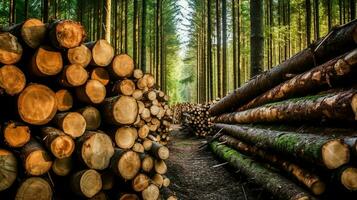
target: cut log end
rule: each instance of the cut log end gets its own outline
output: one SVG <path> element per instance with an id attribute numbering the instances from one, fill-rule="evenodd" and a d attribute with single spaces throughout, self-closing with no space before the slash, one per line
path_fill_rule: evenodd
<path id="1" fill-rule="evenodd" d="M 66 157 L 68 158 L 59 159 L 55 159 L 52 166 L 52 170 L 56 175 L 61 176 L 67 176 L 70 172 L 72 169 L 72 161 L 71 157 Z"/>
<path id="2" fill-rule="evenodd" d="M 169 155 L 169 149 L 165 146 L 161 146 L 158 150 L 158 152 L 157 152 L 160 159 L 164 160 L 168 159 Z"/>
<path id="3" fill-rule="evenodd" d="M 152 184 L 150 185 L 142 192 L 142 196 L 143 200 L 157 200 L 159 197 L 160 193 L 159 189 L 156 185 Z"/>
<path id="4" fill-rule="evenodd" d="M 26 157 L 25 164 L 25 168 L 27 173 L 31 175 L 37 176 L 42 175 L 49 171 L 51 169 L 52 163 L 52 162 L 49 155 L 48 155 L 46 151 L 42 150 L 36 150 L 32 152 Z"/>
<path id="5" fill-rule="evenodd" d="M 7 189 L 13 184 L 16 179 L 17 175 L 17 161 L 15 156 L 9 151 L 2 149 L 0 149 L 0 178 L 1 176 L 0 183 L 0 191 L 6 190 Z"/>
<path id="6" fill-rule="evenodd" d="M 89 80 L 86 85 L 85 88 L 85 92 L 88 97 L 89 101 L 94 104 L 98 104 L 102 102 L 105 98 L 106 94 L 106 89 L 104 85 L 100 82 L 96 80 Z"/>
<path id="7" fill-rule="evenodd" d="M 139 156 L 136 152 L 130 151 L 126 151 L 121 157 L 118 163 L 117 167 L 120 174 L 122 178 L 123 178 L 126 180 L 130 180 L 134 178 L 136 176 L 140 169 L 141 165 L 141 161 Z"/>
<path id="8" fill-rule="evenodd" d="M 120 81 L 117 86 L 118 87 L 117 89 L 119 93 L 125 95 L 130 96 L 134 93 L 135 89 L 135 84 L 132 80 L 126 79 L 121 81 Z"/>
<path id="9" fill-rule="evenodd" d="M 119 123 L 120 124 L 128 124 L 126 125 L 132 124 L 135 122 L 138 114 L 138 105 L 135 99 L 131 97 L 125 96 L 121 96 L 115 104 L 113 109 L 114 113 L 113 112 L 115 120 L 115 121 Z"/>
<path id="10" fill-rule="evenodd" d="M 71 156 L 74 150 L 75 146 L 74 140 L 70 137 L 66 135 L 61 135 L 54 139 L 51 144 L 51 151 L 53 155 L 57 158 L 62 159 Z"/>
<path id="11" fill-rule="evenodd" d="M 88 66 L 92 58 L 91 52 L 89 48 L 82 44 L 82 45 L 79 46 L 74 48 L 69 49 L 67 55 L 68 59 L 71 64 L 78 64 L 84 67 Z"/>
<path id="12" fill-rule="evenodd" d="M 141 173 L 137 175 L 132 181 L 132 187 L 136 192 L 140 192 L 144 190 L 149 186 L 150 182 L 150 180 L 148 176 L 144 174 Z"/>
<path id="13" fill-rule="evenodd" d="M 84 117 L 80 114 L 76 112 L 70 112 L 63 118 L 62 123 L 62 128 L 65 133 L 73 137 L 74 138 L 82 136 L 86 129 L 86 122 Z"/>
<path id="14" fill-rule="evenodd" d="M 57 90 L 56 95 L 57 105 L 58 111 L 66 111 L 71 109 L 73 105 L 73 98 L 71 94 L 68 90 L 63 89 L 58 91 Z"/>
<path id="15" fill-rule="evenodd" d="M 118 128 L 115 134 L 115 141 L 118 147 L 122 148 L 123 149 L 129 149 L 133 147 L 138 136 L 137 130 L 135 128 L 127 127 Z"/>
<path id="16" fill-rule="evenodd" d="M 63 62 L 61 53 L 57 51 L 55 51 L 50 48 L 44 46 L 40 46 L 33 57 L 33 58 L 31 66 L 32 73 L 38 76 L 52 76 L 57 74 L 60 73 L 63 67 Z"/>
<path id="17" fill-rule="evenodd" d="M 24 146 L 24 145 L 30 141 L 30 138 L 31 136 L 29 127 L 25 125 L 18 125 L 14 122 L 9 122 L 5 127 L 3 132 L 5 141 L 10 147 L 14 147 L 16 148 Z"/>
<path id="18" fill-rule="evenodd" d="M 56 36 L 57 42 L 56 46 L 60 47 L 61 48 L 73 48 L 78 46 L 82 43 L 85 38 L 85 34 L 84 27 L 79 24 L 79 23 L 69 20 L 65 20 L 58 22 L 56 26 L 54 31 Z"/>
<path id="19" fill-rule="evenodd" d="M 81 176 L 80 183 L 80 188 L 83 195 L 89 198 L 93 197 L 96 194 L 101 190 L 102 186 L 102 182 L 100 174 L 97 171 L 93 170 L 88 170 Z"/>
<path id="20" fill-rule="evenodd" d="M 13 65 L 6 65 L 0 68 L 0 88 L 4 89 L 6 93 L 12 96 L 18 94 L 25 88 L 26 82 L 26 78 L 24 74 L 20 69 Z"/>
<path id="21" fill-rule="evenodd" d="M 99 127 L 101 123 L 101 115 L 99 111 L 99 110 L 94 107 L 90 106 L 89 106 L 80 110 L 80 112 L 84 118 L 86 122 L 86 130 L 97 130 Z"/>
<path id="22" fill-rule="evenodd" d="M 15 200 L 51 200 L 53 195 L 52 189 L 48 182 L 45 180 L 39 177 L 33 177 L 26 179 L 21 185 L 17 191 L 16 195 Z"/>
<path id="23" fill-rule="evenodd" d="M 324 193 L 326 189 L 326 184 L 322 181 L 318 181 L 312 184 L 310 190 L 311 188 L 312 193 L 316 195 L 320 195 Z"/>
<path id="24" fill-rule="evenodd" d="M 108 85 L 110 81 L 109 76 L 109 75 L 106 69 L 100 67 L 96 67 L 98 68 L 93 69 L 91 73 L 91 79 L 96 80 L 97 80 L 103 84 L 104 86 Z"/>
<path id="25" fill-rule="evenodd" d="M 40 20 L 32 18 L 33 19 L 27 19 L 22 26 L 21 31 L 21 35 L 25 43 L 30 47 L 34 49 L 38 47 L 43 41 L 46 35 L 47 29 L 45 24 Z"/>
<path id="26" fill-rule="evenodd" d="M 151 172 L 154 167 L 154 159 L 150 156 L 145 156 L 142 160 L 142 164 L 141 169 L 145 172 Z"/>
<path id="27" fill-rule="evenodd" d="M 100 67 L 108 66 L 112 60 L 114 56 L 114 50 L 112 46 L 105 40 L 101 39 L 103 40 L 98 40 L 94 45 L 92 49 L 92 64 L 96 65 L 97 66 L 102 66 Z"/>
<path id="28" fill-rule="evenodd" d="M 81 86 L 81 85 L 85 84 L 89 76 L 87 72 L 82 65 L 76 64 L 70 64 L 72 65 L 68 65 L 64 71 L 65 80 L 68 84 L 69 85 L 73 87 Z"/>
<path id="29" fill-rule="evenodd" d="M 19 42 L 18 42 L 16 37 L 9 33 L 5 32 L 6 33 L 0 33 L 0 63 L 7 64 L 9 64 L 8 65 L 17 63 L 21 58 L 23 51 L 22 47 Z"/>
<path id="30" fill-rule="evenodd" d="M 129 55 L 125 54 L 121 54 L 114 57 L 112 64 L 111 63 L 112 70 L 117 77 L 124 78 L 130 77 L 133 75 L 134 69 L 135 68 L 134 61 Z"/>
<path id="31" fill-rule="evenodd" d="M 57 103 L 55 94 L 52 90 L 47 87 L 43 85 L 37 84 L 32 84 L 25 88 L 20 95 L 17 103 L 18 107 L 18 111 L 20 116 L 22 120 L 30 124 L 39 125 L 43 125 L 49 122 L 54 116 L 57 110 Z"/>
<path id="32" fill-rule="evenodd" d="M 328 169 L 335 169 L 349 162 L 349 150 L 348 146 L 343 143 L 339 140 L 332 140 L 328 142 L 322 147 L 322 156 L 323 162 Z"/>
<path id="33" fill-rule="evenodd" d="M 354 168 L 350 167 L 343 171 L 343 172 L 341 176 L 341 182 L 344 187 L 351 191 L 356 191 L 357 189 L 357 168 Z"/>
<path id="34" fill-rule="evenodd" d="M 155 164 L 154 165 L 155 171 L 159 174 L 165 174 L 167 171 L 167 167 L 166 163 L 162 160 L 155 160 Z"/>
<path id="35" fill-rule="evenodd" d="M 357 120 L 357 94 L 352 97 L 351 106 L 355 116 L 355 120 Z"/>

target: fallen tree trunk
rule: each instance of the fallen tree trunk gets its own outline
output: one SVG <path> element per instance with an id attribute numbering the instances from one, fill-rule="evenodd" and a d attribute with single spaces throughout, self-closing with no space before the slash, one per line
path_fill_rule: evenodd
<path id="1" fill-rule="evenodd" d="M 348 146 L 338 139 L 310 134 L 298 134 L 295 132 L 287 132 L 256 128 L 248 126 L 236 125 L 217 124 L 214 126 L 219 129 L 223 129 L 224 132 L 236 138 L 255 145 L 259 148 L 267 150 L 273 150 L 279 153 L 292 157 L 303 160 L 326 167 L 328 169 L 335 169 L 349 162 L 350 154 Z"/>
<path id="2" fill-rule="evenodd" d="M 223 98 L 216 104 L 212 105 L 209 111 L 211 115 L 215 116 L 227 112 L 231 112 L 254 98 L 279 84 L 287 79 L 287 76 L 301 73 L 325 62 L 337 56 L 356 48 L 357 38 L 357 19 L 339 28 L 335 29 L 330 35 L 323 39 L 318 41 L 299 53 L 277 66 L 264 73 L 261 74 L 252 79 L 232 93 Z"/>
<path id="3" fill-rule="evenodd" d="M 357 62 L 357 49 L 349 53 L 342 56 L 336 58 L 324 64 L 314 68 L 291 79 L 264 93 L 238 109 L 238 111 L 241 111 L 260 106 L 269 103 L 279 101 L 293 97 L 300 96 L 310 93 L 314 92 L 322 88 L 326 89 L 329 86 L 346 77 L 353 71 L 357 71 L 354 69 Z"/>
<path id="4" fill-rule="evenodd" d="M 284 101 L 266 105 L 241 112 L 236 112 L 222 115 L 216 118 L 216 122 L 223 123 L 246 123 L 269 122 L 294 121 L 319 121 L 322 119 L 348 121 L 355 121 L 357 112 L 357 96 L 356 90 L 351 90 L 324 95 L 318 95 L 286 100 Z"/>
<path id="5" fill-rule="evenodd" d="M 300 182 L 314 194 L 316 195 L 320 195 L 325 192 L 325 183 L 318 176 L 307 170 L 294 163 L 287 160 L 278 155 L 269 152 L 269 151 L 261 149 L 243 142 L 231 136 L 224 135 L 219 138 L 219 141 L 237 150 L 250 156 L 258 157 L 274 165 L 283 170 Z"/>
<path id="6" fill-rule="evenodd" d="M 212 142 L 210 145 L 212 151 L 222 159 L 226 161 L 235 168 L 239 170 L 243 174 L 248 177 L 252 180 L 257 184 L 261 186 L 272 194 L 274 195 L 274 199 L 289 200 L 311 200 L 316 199 L 310 195 L 298 186 L 293 183 L 279 174 L 273 171 L 269 170 L 265 168 L 259 163 L 250 158 L 249 157 L 239 153 L 233 149 L 230 148 L 223 145 L 218 144 L 218 142 Z"/>

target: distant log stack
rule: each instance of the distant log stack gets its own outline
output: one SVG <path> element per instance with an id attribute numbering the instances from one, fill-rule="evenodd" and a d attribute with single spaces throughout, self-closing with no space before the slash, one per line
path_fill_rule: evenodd
<path id="1" fill-rule="evenodd" d="M 135 61 L 127 54 L 114 55 L 114 48 L 104 39 L 83 44 L 86 34 L 83 26 L 79 23 L 69 20 L 57 20 L 47 25 L 36 19 L 29 19 L 24 22 L 2 30 L 0 34 L 0 109 L 2 114 L 0 118 L 0 199 L 41 199 L 45 200 L 58 199 L 78 199 L 82 198 L 97 199 L 135 199 L 154 200 L 159 198 L 161 189 L 169 186 L 170 182 L 165 175 L 167 168 L 165 161 L 169 156 L 169 150 L 166 146 L 170 139 L 169 134 L 173 113 L 168 104 L 169 97 L 158 88 L 152 75 L 135 68 Z M 117 185 L 127 190 L 115 190 Z"/>
<path id="2" fill-rule="evenodd" d="M 211 105 L 209 112 L 214 119 L 214 132 L 222 132 L 211 140 L 210 146 L 213 152 L 239 171 L 271 193 L 275 199 L 315 199 L 319 194 L 322 199 L 332 194 L 339 194 L 341 199 L 356 199 L 355 193 L 357 189 L 357 169 L 355 165 L 356 157 L 357 132 L 355 124 L 357 119 L 357 92 L 356 88 L 357 56 L 357 21 L 355 20 L 338 28 L 306 49 L 275 67 L 255 77 L 239 88 L 216 103 Z M 184 112 L 185 108 L 181 108 L 178 112 Z"/>

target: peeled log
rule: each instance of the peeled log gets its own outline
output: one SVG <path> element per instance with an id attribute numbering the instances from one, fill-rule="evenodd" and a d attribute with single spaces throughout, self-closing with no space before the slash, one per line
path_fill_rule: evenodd
<path id="1" fill-rule="evenodd" d="M 132 124 L 136 121 L 138 113 L 138 105 L 136 101 L 133 97 L 125 96 L 115 96 L 117 97 L 106 98 L 103 103 L 103 116 L 106 122 L 115 125 L 128 125 Z"/>
<path id="2" fill-rule="evenodd" d="M 265 92 L 286 80 L 289 74 L 299 74 L 312 68 L 316 65 L 319 65 L 337 56 L 356 48 L 357 38 L 357 21 L 352 21 L 352 22 L 341 27 L 335 30 L 331 35 L 327 36 L 326 40 L 322 39 L 314 43 L 304 50 L 295 55 L 289 59 L 252 79 L 242 86 L 230 94 L 223 98 L 217 103 L 212 105 L 209 111 L 212 116 L 215 116 L 227 112 L 231 112 L 261 94 Z"/>
<path id="3" fill-rule="evenodd" d="M 271 164 L 273 164 L 279 168 L 282 169 L 301 183 L 307 188 L 315 195 L 320 195 L 325 192 L 325 183 L 317 175 L 313 174 L 307 170 L 294 163 L 287 160 L 277 155 L 273 154 L 266 150 L 263 150 L 251 145 L 245 143 L 238 140 L 233 137 L 226 135 L 224 135 L 219 138 L 219 141 L 237 150 L 250 156 L 259 157 L 259 158 L 269 162 Z"/>
<path id="4" fill-rule="evenodd" d="M 77 194 L 78 195 L 85 197 L 90 198 L 97 194 L 102 188 L 102 182 L 100 174 L 96 171 L 92 169 L 88 170 L 84 170 L 76 173 L 71 177 L 71 181 L 70 184 L 73 192 Z"/>
<path id="5" fill-rule="evenodd" d="M 48 172 L 51 169 L 52 163 L 50 156 L 45 150 L 37 141 L 33 140 L 32 140 L 26 144 L 21 150 L 21 156 L 23 163 L 25 169 L 27 174 L 35 176 L 39 176 L 44 174 Z"/>
<path id="6" fill-rule="evenodd" d="M 94 42 L 92 42 L 86 43 L 85 45 L 91 50 L 92 54 L 92 59 L 90 63 L 91 65 L 103 67 L 108 66 L 111 62 L 114 56 L 114 50 L 112 46 L 105 40 L 102 39 Z"/>
<path id="7" fill-rule="evenodd" d="M 54 160 L 54 162 L 52 166 L 52 170 L 56 175 L 61 176 L 67 176 L 71 171 L 73 166 L 72 165 L 72 158 L 70 157 L 66 157 L 68 158 L 58 159 L 58 158 Z"/>
<path id="8" fill-rule="evenodd" d="M 78 110 L 78 111 L 84 118 L 86 122 L 86 130 L 96 130 L 100 127 L 101 123 L 101 115 L 98 109 L 92 106 L 88 106 L 83 108 Z"/>
<path id="9" fill-rule="evenodd" d="M 16 63 L 21 59 L 23 51 L 22 47 L 15 36 L 9 33 L 0 33 L 0 63 L 7 65 L 15 64 Z"/>
<path id="10" fill-rule="evenodd" d="M 56 158 L 62 159 L 71 156 L 75 148 L 75 144 L 73 139 L 60 130 L 50 127 L 45 127 L 41 129 L 42 136 L 44 143 L 46 146 L 52 153 Z"/>
<path id="11" fill-rule="evenodd" d="M 122 54 L 115 56 L 109 68 L 109 70 L 111 74 L 114 78 L 127 78 L 132 76 L 134 71 L 135 66 L 134 65 L 134 61 L 129 55 L 125 54 Z"/>
<path id="12" fill-rule="evenodd" d="M 63 67 L 63 62 L 61 53 L 59 51 L 55 51 L 49 47 L 45 46 L 40 46 L 36 51 L 32 58 L 31 64 L 30 65 L 30 69 L 33 74 L 41 77 L 57 75 L 59 73 L 60 73 Z"/>
<path id="13" fill-rule="evenodd" d="M 24 146 L 24 145 L 30 141 L 31 136 L 31 132 L 29 126 L 19 122 L 10 121 L 6 123 L 5 122 L 3 129 L 4 142 L 9 146 L 12 147 L 16 148 Z"/>
<path id="14" fill-rule="evenodd" d="M 5 65 L 0 68 L 0 89 L 3 89 L 8 95 L 13 96 L 18 94 L 25 88 L 26 82 L 26 78 L 23 72 L 17 67 L 13 65 Z"/>
<path id="15" fill-rule="evenodd" d="M 215 124 L 218 129 L 223 129 L 224 132 L 238 139 L 255 145 L 256 147 L 267 150 L 273 150 L 284 155 L 300 159 L 323 166 L 329 169 L 335 169 L 349 162 L 350 154 L 348 146 L 338 139 L 311 134 L 298 134 L 294 132 L 277 131 L 273 130 L 263 129 L 248 126 L 238 125 Z"/>
<path id="16" fill-rule="evenodd" d="M 85 84 L 89 76 L 87 72 L 83 67 L 82 65 L 76 64 L 69 64 L 71 65 L 67 65 L 62 72 L 60 79 L 61 86 L 62 85 L 66 87 L 77 87 L 82 85 Z"/>
<path id="17" fill-rule="evenodd" d="M 284 101 L 266 105 L 241 112 L 236 112 L 222 115 L 217 117 L 215 121 L 219 123 L 252 123 L 263 122 L 300 121 L 319 121 L 322 119 L 348 121 L 355 121 L 357 118 L 357 90 L 349 90 L 341 92 L 324 95 L 311 96 L 294 99 L 290 99 Z"/>
<path id="18" fill-rule="evenodd" d="M 13 184 L 17 177 L 17 161 L 15 156 L 9 151 L 2 149 L 0 149 L 0 178 L 1 176 L 0 183 L 0 191 L 3 191 L 9 188 Z"/>
<path id="19" fill-rule="evenodd" d="M 273 194 L 275 199 L 288 200 L 314 200 L 315 198 L 293 183 L 276 172 L 269 170 L 263 166 L 259 163 L 245 155 L 241 154 L 235 150 L 220 144 L 217 142 L 212 142 L 210 145 L 212 151 L 222 159 L 228 162 L 232 166 L 243 174 L 248 177 L 252 180 L 257 184 L 261 186 L 266 190 Z"/>
<path id="20" fill-rule="evenodd" d="M 269 103 L 279 101 L 293 97 L 299 96 L 303 96 L 305 94 L 314 92 L 322 88 L 326 88 L 337 82 L 342 80 L 352 73 L 357 67 L 357 48 L 355 50 L 344 55 L 336 58 L 324 64 L 314 68 L 291 79 L 281 84 L 257 97 L 245 105 L 238 109 L 238 111 L 241 111 L 260 106 Z"/>
<path id="21" fill-rule="evenodd" d="M 45 37 L 46 37 L 47 29 L 45 24 L 40 20 L 33 18 L 29 18 L 31 19 L 28 19 L 22 23 L 18 24 L 16 24 L 4 30 L 5 32 L 9 32 L 16 36 L 19 40 L 24 42 L 27 46 L 33 49 L 37 48 L 41 44 L 42 44 Z"/>
<path id="22" fill-rule="evenodd" d="M 85 85 L 79 86 L 81 87 L 76 88 L 76 92 L 77 98 L 81 101 L 85 103 L 92 104 L 99 104 L 103 102 L 105 98 L 106 94 L 106 89 L 105 87 L 100 81 L 96 80 L 88 80 Z"/>
<path id="23" fill-rule="evenodd" d="M 30 124 L 37 125 L 43 125 L 49 122 L 53 118 L 57 111 L 57 102 L 55 93 L 51 89 L 46 86 L 39 84 L 31 84 L 25 88 L 21 93 L 18 99 L 17 104 L 19 114 L 22 120 Z"/>
<path id="24" fill-rule="evenodd" d="M 164 160 L 168 159 L 169 155 L 169 149 L 167 147 L 160 144 L 156 142 L 154 142 L 153 141 L 152 146 L 150 150 L 154 156 L 158 159 Z"/>
<path id="25" fill-rule="evenodd" d="M 86 46 L 82 44 L 82 45 L 72 48 L 68 50 L 67 55 L 68 61 L 72 64 L 78 64 L 84 67 L 84 68 L 88 66 L 92 58 L 91 52 L 89 48 Z"/>
<path id="26" fill-rule="evenodd" d="M 56 95 L 57 105 L 58 111 L 67 111 L 71 109 L 73 105 L 73 99 L 72 95 L 68 90 L 62 89 L 58 91 L 57 90 Z"/>
<path id="27" fill-rule="evenodd" d="M 63 132 L 72 137 L 75 138 L 82 136 L 86 129 L 86 123 L 85 119 L 80 113 L 76 112 L 62 112 L 64 113 L 59 113 L 55 115 L 54 120 L 54 122 Z"/>
<path id="28" fill-rule="evenodd" d="M 112 159 L 111 164 L 111 168 L 115 174 L 119 176 L 125 180 L 130 180 L 134 178 L 138 173 L 141 167 L 141 161 L 139 156 L 136 152 L 129 150 L 126 151 L 118 148 L 115 148 L 115 153 Z"/>
<path id="29" fill-rule="evenodd" d="M 97 67 L 92 70 L 90 74 L 90 78 L 94 80 L 98 80 L 100 82 L 105 86 L 109 84 L 110 80 L 109 77 L 109 75 L 106 69 L 101 67 Z"/>
<path id="30" fill-rule="evenodd" d="M 68 49 L 80 46 L 81 44 L 84 40 L 86 36 L 85 30 L 83 26 L 79 23 L 69 20 L 57 20 L 50 24 L 49 29 L 49 37 L 52 45 L 57 48 L 60 49 L 64 49 L 62 48 Z"/>
<path id="31" fill-rule="evenodd" d="M 79 154 L 82 159 L 87 166 L 92 169 L 102 170 L 107 168 L 114 153 L 114 148 L 111 140 L 109 136 L 102 132 L 87 131 L 84 135 L 79 138 L 78 145 L 77 144 Z"/>
<path id="32" fill-rule="evenodd" d="M 52 200 L 53 194 L 52 188 L 48 182 L 42 178 L 38 177 L 33 177 L 26 179 L 20 186 L 17 191 L 16 195 L 15 200 Z"/>

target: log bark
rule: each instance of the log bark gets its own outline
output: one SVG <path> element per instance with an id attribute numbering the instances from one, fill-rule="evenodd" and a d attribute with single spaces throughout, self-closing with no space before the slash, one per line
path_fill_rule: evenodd
<path id="1" fill-rule="evenodd" d="M 65 89 L 61 89 L 56 92 L 57 107 L 58 111 L 67 111 L 71 109 L 73 105 L 73 99 L 72 95 L 69 91 Z"/>
<path id="2" fill-rule="evenodd" d="M 64 113 L 60 113 L 56 114 L 53 120 L 54 122 L 63 132 L 72 137 L 75 138 L 82 136 L 86 129 L 86 121 L 85 119 L 80 113 L 76 112 L 62 112 Z"/>
<path id="3" fill-rule="evenodd" d="M 110 80 L 108 72 L 105 68 L 99 67 L 95 68 L 90 72 L 90 78 L 94 80 L 98 80 L 100 82 L 105 86 L 109 84 Z"/>
<path id="4" fill-rule="evenodd" d="M 109 68 L 110 75 L 114 78 L 127 78 L 132 76 L 135 68 L 134 61 L 129 55 L 125 54 L 121 54 L 116 56 L 115 56 Z"/>
<path id="5" fill-rule="evenodd" d="M 52 161 L 49 155 L 45 150 L 37 141 L 33 140 L 32 140 L 26 144 L 21 150 L 21 158 L 23 162 L 24 169 L 25 169 L 27 174 L 34 176 L 38 176 L 42 175 L 46 173 L 50 170 L 52 165 Z"/>
<path id="6" fill-rule="evenodd" d="M 16 63 L 21 59 L 23 51 L 23 49 L 21 45 L 18 41 L 16 37 L 10 33 L 0 33 L 0 63 L 7 65 L 15 64 Z"/>
<path id="7" fill-rule="evenodd" d="M 77 64 L 83 66 L 84 68 L 87 67 L 92 59 L 92 56 L 91 51 L 88 47 L 83 44 L 81 44 L 81 45 L 77 47 L 71 48 L 67 51 L 67 57 L 68 61 L 72 64 Z"/>
<path id="8" fill-rule="evenodd" d="M 3 133 L 4 141 L 7 145 L 11 147 L 16 148 L 22 147 L 30 141 L 31 135 L 30 127 L 22 123 L 14 121 L 10 121 L 6 123 L 5 123 L 3 127 Z"/>
<path id="9" fill-rule="evenodd" d="M 0 176 L 2 177 L 0 180 L 0 191 L 3 191 L 9 188 L 15 181 L 17 177 L 17 162 L 16 158 L 13 153 L 4 149 L 0 149 Z"/>
<path id="10" fill-rule="evenodd" d="M 70 183 L 72 191 L 78 195 L 85 197 L 90 198 L 97 194 L 102 188 L 102 182 L 100 174 L 96 171 L 92 169 L 88 170 L 86 170 L 80 171 L 76 173 L 71 177 L 71 181 Z"/>
<path id="11" fill-rule="evenodd" d="M 157 200 L 159 197 L 160 193 L 159 189 L 156 185 L 152 184 L 151 184 L 143 191 L 142 192 L 142 196 L 143 200 Z"/>
<path id="12" fill-rule="evenodd" d="M 104 85 L 100 82 L 97 80 L 88 80 L 85 84 L 81 86 L 76 88 L 76 94 L 78 99 L 83 102 L 89 104 L 99 104 L 103 102 L 106 96 L 106 89 Z"/>
<path id="13" fill-rule="evenodd" d="M 115 152 L 115 153 L 112 159 L 111 164 L 111 168 L 116 175 L 124 179 L 125 180 L 132 180 L 138 173 L 140 169 L 141 165 L 141 161 L 138 153 L 135 152 L 130 150 L 124 150 L 117 148 L 116 147 Z"/>
<path id="14" fill-rule="evenodd" d="M 142 173 L 139 173 L 132 181 L 132 189 L 137 192 L 140 192 L 144 190 L 149 186 L 150 182 L 150 178 L 146 175 Z"/>
<path id="15" fill-rule="evenodd" d="M 73 166 L 72 162 L 72 158 L 71 157 L 67 157 L 67 158 L 60 159 L 56 158 L 53 163 L 52 168 L 52 170 L 56 175 L 61 176 L 67 176 L 72 170 Z"/>
<path id="16" fill-rule="evenodd" d="M 26 78 L 24 73 L 17 67 L 13 65 L 5 65 L 0 68 L 0 89 L 4 90 L 8 95 L 13 96 L 18 94 L 22 92 L 26 85 Z"/>
<path id="17" fill-rule="evenodd" d="M 114 85 L 112 90 L 114 95 L 122 94 L 123 95 L 130 96 L 134 93 L 135 89 L 136 89 L 135 84 L 132 80 L 128 79 L 124 79 L 124 80 L 119 81 Z"/>
<path id="18" fill-rule="evenodd" d="M 103 132 L 95 131 L 97 132 L 91 131 L 87 131 L 84 135 L 79 138 L 77 146 L 78 153 L 83 161 L 89 168 L 93 169 L 102 170 L 107 168 L 114 153 L 114 148 L 110 137 Z"/>
<path id="19" fill-rule="evenodd" d="M 84 118 L 86 122 L 86 130 L 96 130 L 100 127 L 101 123 L 101 115 L 98 109 L 92 106 L 87 106 L 85 107 L 78 110 L 78 111 Z"/>
<path id="20" fill-rule="evenodd" d="M 357 111 L 357 96 L 355 90 L 349 90 L 335 93 L 304 97 L 295 99 L 291 99 L 276 103 L 270 104 L 244 111 L 225 114 L 217 117 L 215 121 L 222 123 L 254 123 L 261 122 L 304 121 L 318 121 L 322 120 L 349 121 L 354 121 L 357 119 L 356 115 Z"/>
<path id="21" fill-rule="evenodd" d="M 15 200 L 51 200 L 53 196 L 53 192 L 51 187 L 49 183 L 45 179 L 38 177 L 31 177 L 27 179 L 22 183 L 21 184 L 16 193 Z"/>
<path id="22" fill-rule="evenodd" d="M 348 146 L 338 139 L 311 134 L 297 134 L 294 132 L 278 131 L 258 128 L 240 125 L 236 125 L 216 124 L 215 127 L 222 129 L 226 133 L 238 139 L 240 139 L 248 143 L 253 144 L 257 147 L 266 150 L 273 150 L 284 155 L 302 160 L 325 167 L 328 169 L 335 169 L 349 162 L 350 154 Z"/>
<path id="23" fill-rule="evenodd" d="M 233 149 L 230 148 L 223 145 L 218 144 L 218 142 L 211 142 L 210 146 L 212 150 L 217 156 L 226 161 L 232 166 L 238 170 L 243 174 L 248 177 L 256 183 L 261 186 L 266 190 L 273 194 L 275 199 L 288 200 L 311 200 L 316 199 L 293 183 L 276 172 L 267 169 L 260 164 L 249 157 L 239 153 Z"/>
<path id="24" fill-rule="evenodd" d="M 164 160 L 168 159 L 169 155 L 169 149 L 167 147 L 160 144 L 156 142 L 154 142 L 153 141 L 152 146 L 150 150 L 152 154 L 153 155 L 158 159 Z"/>
<path id="25" fill-rule="evenodd" d="M 352 73 L 355 70 L 357 62 L 357 49 L 344 55 L 336 58 L 324 64 L 314 68 L 291 79 L 281 84 L 257 97 L 245 105 L 238 109 L 238 111 L 241 111 L 260 106 L 269 103 L 284 100 L 293 97 L 301 96 L 318 91 L 322 88 L 325 89 L 329 86 L 336 85 L 337 82 L 342 80 Z"/>
<path id="26" fill-rule="evenodd" d="M 82 85 L 85 84 L 89 76 L 87 72 L 82 65 L 76 64 L 72 64 L 65 66 L 65 67 L 62 72 L 60 79 L 60 83 L 62 86 L 69 87 L 77 87 Z"/>
<path id="27" fill-rule="evenodd" d="M 57 109 L 57 102 L 55 93 L 51 89 L 46 86 L 39 84 L 30 84 L 22 91 L 18 99 L 17 104 L 19 114 L 22 120 L 30 124 L 37 125 L 43 125 L 49 122 L 53 118 L 56 113 Z"/>
<path id="28" fill-rule="evenodd" d="M 52 45 L 57 48 L 60 49 L 67 49 L 74 48 L 80 46 L 83 42 L 86 36 L 86 34 L 83 26 L 76 22 L 69 20 L 59 20 L 55 21 L 49 25 L 49 37 Z"/>
<path id="29" fill-rule="evenodd" d="M 42 137 L 45 145 L 52 153 L 56 158 L 60 159 L 67 158 L 71 156 L 75 148 L 75 144 L 73 139 L 60 130 L 50 127 L 45 127 L 41 129 L 41 131 Z"/>
<path id="30" fill-rule="evenodd" d="M 46 36 L 47 30 L 46 25 L 40 20 L 32 18 L 31 18 L 29 19 L 28 19 L 22 23 L 18 24 L 16 24 L 6 29 L 4 29 L 5 32 L 9 32 L 14 35 L 27 46 L 33 49 L 34 49 L 41 45 Z"/>
<path id="31" fill-rule="evenodd" d="M 357 21 L 354 21 L 335 30 L 331 35 L 326 38 L 316 42 L 309 47 L 277 66 L 264 73 L 257 76 L 249 81 L 241 87 L 235 90 L 235 91 L 223 98 L 217 103 L 211 106 L 209 110 L 210 114 L 213 116 L 232 111 L 236 109 L 259 95 L 286 80 L 286 76 L 290 74 L 298 74 L 315 67 L 315 63 L 319 65 L 337 56 L 356 48 L 357 38 Z"/>
<path id="32" fill-rule="evenodd" d="M 123 96 L 115 96 L 117 97 L 106 98 L 103 103 L 102 109 L 103 117 L 105 120 L 105 122 L 115 125 L 128 125 L 132 124 L 136 121 L 138 113 L 138 105 L 136 101 L 133 97 Z"/>
<path id="33" fill-rule="evenodd" d="M 52 76 L 56 75 L 62 71 L 63 65 L 63 61 L 61 53 L 58 51 L 56 51 L 49 47 L 45 46 L 40 46 L 36 51 L 32 58 L 32 60 L 30 65 L 30 69 L 32 73 L 33 74 L 41 77 Z"/>
<path id="34" fill-rule="evenodd" d="M 289 161 L 275 154 L 268 152 L 270 151 L 260 149 L 252 145 L 250 145 L 234 138 L 233 136 L 224 135 L 219 138 L 219 142 L 223 142 L 228 146 L 235 149 L 240 152 L 252 156 L 257 157 L 266 161 L 283 170 L 293 177 L 302 184 L 308 189 L 315 195 L 320 195 L 325 192 L 326 184 L 322 181 L 320 177 L 305 169 L 295 163 Z"/>
<path id="35" fill-rule="evenodd" d="M 92 59 L 90 63 L 92 65 L 102 67 L 108 66 L 111 63 L 114 56 L 114 50 L 112 46 L 105 40 L 102 39 L 94 42 L 90 42 L 85 44 L 91 51 L 92 55 Z"/>

